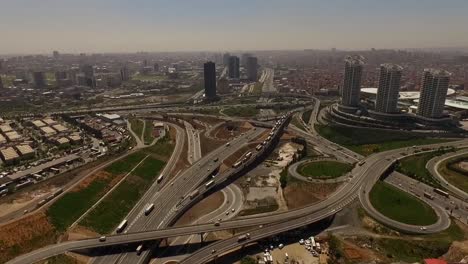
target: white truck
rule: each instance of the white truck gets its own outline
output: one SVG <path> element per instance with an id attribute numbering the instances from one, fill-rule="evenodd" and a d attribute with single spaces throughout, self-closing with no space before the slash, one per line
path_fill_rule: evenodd
<path id="1" fill-rule="evenodd" d="M 148 205 L 147 206 L 144 211 L 145 216 L 148 216 L 154 208 L 154 203 L 152 203 Z"/>
<path id="2" fill-rule="evenodd" d="M 116 233 L 120 233 L 124 230 L 128 223 L 128 222 L 126 219 L 124 220 L 120 223 L 116 229 Z"/>

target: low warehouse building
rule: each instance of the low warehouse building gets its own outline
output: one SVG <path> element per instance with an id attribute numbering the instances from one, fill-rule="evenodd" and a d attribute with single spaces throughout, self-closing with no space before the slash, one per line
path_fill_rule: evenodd
<path id="1" fill-rule="evenodd" d="M 39 120 L 34 120 L 33 122 L 32 120 L 32 124 L 37 128 L 38 128 L 42 127 L 47 125 L 43 122 L 44 121 Z"/>
<path id="2" fill-rule="evenodd" d="M 45 126 L 40 128 L 44 136 L 48 137 L 56 134 L 57 132 L 55 130 L 48 126 Z"/>
<path id="3" fill-rule="evenodd" d="M 81 136 L 77 135 L 71 135 L 68 137 L 72 144 L 78 144 L 82 142 L 82 140 Z"/>
<path id="4" fill-rule="evenodd" d="M 59 132 L 59 133 L 64 132 L 68 130 L 66 127 L 60 124 L 55 124 L 57 125 L 53 125 L 52 128 Z"/>
<path id="5" fill-rule="evenodd" d="M 4 133 L 8 132 L 13 131 L 13 130 L 9 124 L 3 124 L 5 125 L 0 125 L 0 131 Z"/>
<path id="6" fill-rule="evenodd" d="M 7 148 L 3 149 L 0 150 L 0 153 L 4 162 L 7 164 L 11 164 L 18 160 L 19 158 L 19 156 L 12 146 Z"/>
<path id="7" fill-rule="evenodd" d="M 56 121 L 50 118 L 46 118 L 42 120 L 43 122 L 50 126 L 51 125 L 53 125 L 57 123 Z"/>
<path id="8" fill-rule="evenodd" d="M 9 139 L 8 140 L 12 142 L 12 141 L 16 141 L 20 139 L 21 138 L 21 134 L 20 136 L 16 131 L 11 131 L 6 133 L 5 132 L 5 136 Z"/>
<path id="9" fill-rule="evenodd" d="M 69 139 L 66 138 L 66 137 L 62 137 L 55 140 L 55 141 L 57 145 L 62 146 L 63 146 L 70 143 Z"/>
<path id="10" fill-rule="evenodd" d="M 19 155 L 20 153 L 21 158 L 25 159 L 32 158 L 35 156 L 35 151 L 28 145 L 18 145 L 20 146 L 16 146 L 16 150 L 17 148 Z"/>

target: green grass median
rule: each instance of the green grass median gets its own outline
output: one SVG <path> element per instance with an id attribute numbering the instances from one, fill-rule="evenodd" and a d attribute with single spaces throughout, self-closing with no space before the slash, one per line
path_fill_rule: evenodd
<path id="1" fill-rule="evenodd" d="M 381 213 L 389 218 L 402 223 L 414 225 L 427 225 L 434 224 L 438 219 L 436 214 L 430 206 L 417 198 L 394 187 L 387 183 L 380 181 L 378 181 L 374 186 L 370 193 L 370 201 L 373 207 Z"/>
<path id="2" fill-rule="evenodd" d="M 314 161 L 305 163 L 298 167 L 298 171 L 302 176 L 316 178 L 321 179 L 325 179 L 336 178 L 346 174 L 348 172 L 353 168 L 352 165 L 335 161 Z"/>
<path id="3" fill-rule="evenodd" d="M 362 155 L 366 156 L 375 153 L 400 148 L 414 146 L 448 142 L 453 140 L 440 138 L 420 138 L 422 136 L 402 131 L 389 131 L 376 129 L 358 128 L 352 128 L 337 126 L 316 125 L 315 128 L 318 133 L 329 140 L 334 142 Z"/>
<path id="4" fill-rule="evenodd" d="M 165 163 L 152 157 L 148 157 L 115 189 L 105 198 L 90 212 L 82 220 L 79 224 L 101 234 L 111 233 L 118 224 L 130 211 L 151 185 L 165 164 Z"/>
<path id="5" fill-rule="evenodd" d="M 141 161 L 146 155 L 142 153 L 138 152 L 130 155 L 121 160 L 115 162 L 103 169 L 110 174 L 103 177 L 97 177 L 87 184 L 83 186 L 79 186 L 62 196 L 47 209 L 47 214 L 51 221 L 58 231 L 63 232 L 95 203 L 99 200 L 106 191 L 112 187 L 111 184 L 116 177 L 125 173 L 127 173 Z"/>

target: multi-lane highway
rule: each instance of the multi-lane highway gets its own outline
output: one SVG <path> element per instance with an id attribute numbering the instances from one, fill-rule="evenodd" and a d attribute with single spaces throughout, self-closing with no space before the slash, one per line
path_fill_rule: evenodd
<path id="1" fill-rule="evenodd" d="M 375 154 L 366 158 L 351 171 L 352 177 L 335 192 L 322 202 L 302 208 L 286 212 L 244 219 L 232 220 L 223 222 L 219 225 L 209 224 L 201 224 L 190 226 L 133 233 L 134 231 L 121 235 L 111 236 L 104 242 L 100 242 L 96 239 L 68 242 L 41 249 L 15 259 L 10 263 L 30 263 L 28 261 L 40 259 L 67 251 L 109 245 L 117 245 L 135 242 L 155 240 L 161 238 L 193 234 L 228 229 L 257 226 L 250 234 L 250 238 L 239 242 L 236 237 L 231 239 L 220 241 L 198 251 L 185 260 L 184 263 L 202 263 L 239 246 L 253 241 L 314 222 L 334 214 L 358 197 L 366 211 L 379 221 L 398 229 L 416 233 L 426 233 L 439 232 L 448 226 L 449 220 L 442 211 L 438 212 L 440 217 L 436 224 L 428 226 L 423 230 L 418 226 L 411 226 L 395 222 L 383 216 L 373 208 L 369 201 L 368 194 L 375 183 L 388 169 L 396 160 L 403 157 L 405 149 L 398 149 Z M 171 189 L 178 194 L 170 198 L 177 200 L 178 195 L 186 195 L 204 180 L 189 183 L 191 187 L 181 185 L 177 190 Z M 438 144 L 428 146 L 434 149 L 440 146 L 450 146 L 459 147 L 468 146 L 468 140 Z M 335 150 L 335 154 L 340 153 L 347 157 L 356 159 L 361 158 L 345 149 L 338 149 L 339 145 Z M 205 161 L 202 172 L 214 156 L 208 155 L 197 162 L 191 168 L 196 167 L 197 163 Z M 137 263 L 139 258 L 120 258 L 121 263 Z M 156 228 L 168 225 L 170 221 L 161 220 Z M 313 139 L 322 146 L 328 145 L 326 140 L 322 139 L 318 140 Z M 171 206 L 171 201 L 167 200 L 168 206 L 172 210 L 178 206 Z M 175 215 L 173 211 L 168 210 L 165 215 Z M 115 262 L 102 262 L 106 264 Z"/>
<path id="2" fill-rule="evenodd" d="M 455 195 L 463 200 L 468 202 L 468 194 L 462 190 L 448 182 L 443 175 L 439 172 L 439 168 L 443 162 L 456 157 L 466 155 L 468 154 L 468 149 L 462 149 L 454 153 L 448 153 L 444 155 L 435 157 L 430 160 L 426 165 L 426 167 L 433 176 L 448 190 Z"/>
<path id="3" fill-rule="evenodd" d="M 146 197 L 139 202 L 143 206 L 134 210 L 134 214 L 129 219 L 128 228 L 124 231 L 125 233 L 164 228 L 168 226 L 174 222 L 183 208 L 179 205 L 188 197 L 186 196 L 208 179 L 219 166 L 223 160 L 231 155 L 248 143 L 252 139 L 259 135 L 263 130 L 257 129 L 246 132 L 244 135 L 233 140 L 229 146 L 223 146 L 215 150 L 197 161 L 188 169 L 154 192 L 152 196 Z M 139 255 L 134 252 L 130 252 L 110 254 L 96 259 L 94 263 L 137 263 L 142 262 L 150 256 L 149 248 Z M 143 213 L 144 205 L 154 203 L 155 207 L 152 213 L 146 217 Z M 166 177 L 169 175 L 162 175 Z"/>
<path id="4" fill-rule="evenodd" d="M 189 122 L 185 121 L 184 122 L 185 128 L 186 128 L 188 143 L 188 153 L 187 151 L 188 159 L 189 163 L 192 164 L 196 161 L 200 159 L 202 156 L 200 142 L 200 137 L 199 133 Z"/>

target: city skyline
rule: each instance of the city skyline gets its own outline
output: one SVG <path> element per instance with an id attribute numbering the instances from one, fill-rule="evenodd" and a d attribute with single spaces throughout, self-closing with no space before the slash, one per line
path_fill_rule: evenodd
<path id="1" fill-rule="evenodd" d="M 425 2 L 425 8 L 421 8 L 421 3 L 403 1 L 381 2 L 366 0 L 352 2 L 340 0 L 329 2 L 299 0 L 292 2 L 275 1 L 227 2 L 205 0 L 194 3 L 183 1 L 113 1 L 105 0 L 97 2 L 85 0 L 79 2 L 47 0 L 43 1 L 22 0 L 3 3 L 0 13 L 0 28 L 3 34 L 0 54 L 17 54 L 46 53 L 56 50 L 65 53 L 97 52 L 176 51 L 271 50 L 319 49 L 353 49 L 388 48 L 392 49 L 417 48 L 468 47 L 468 30 L 464 25 L 468 24 L 468 19 L 463 13 L 468 7 L 468 2 L 455 0 L 442 2 L 430 0 Z"/>

